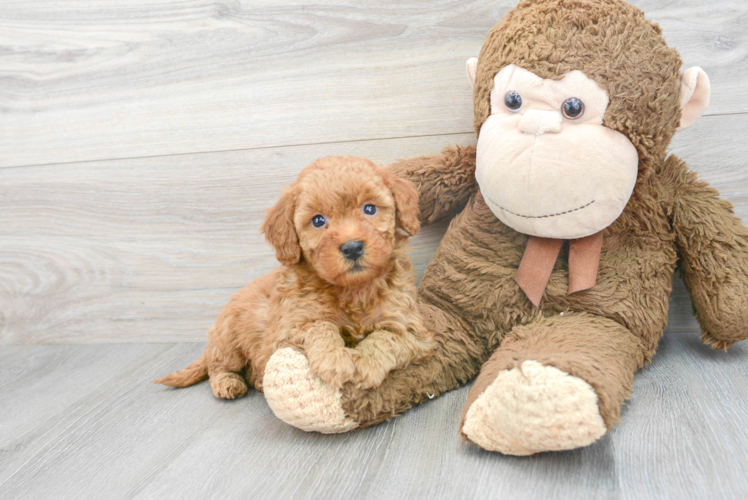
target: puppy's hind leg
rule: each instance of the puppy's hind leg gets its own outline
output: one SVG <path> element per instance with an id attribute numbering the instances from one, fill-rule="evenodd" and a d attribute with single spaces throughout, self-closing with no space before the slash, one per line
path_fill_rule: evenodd
<path id="1" fill-rule="evenodd" d="M 248 388 L 243 376 L 237 373 L 224 371 L 210 375 L 210 380 L 211 388 L 215 396 L 222 399 L 233 399 L 246 395 Z"/>
<path id="2" fill-rule="evenodd" d="M 209 345 L 205 352 L 209 352 L 208 373 L 212 391 L 215 396 L 222 399 L 234 399 L 245 395 L 248 389 L 246 381 L 242 373 L 246 364 L 246 360 L 237 346 L 228 345 L 230 346 Z"/>
<path id="3" fill-rule="evenodd" d="M 184 369 L 170 374 L 164 377 L 154 380 L 155 383 L 178 388 L 186 387 L 197 383 L 209 377 L 211 388 L 215 396 L 222 399 L 233 399 L 245 395 L 247 391 L 247 385 L 243 376 L 239 373 L 242 369 L 244 361 L 242 356 L 223 350 L 217 346 L 209 344 L 202 356 L 197 360 Z"/>

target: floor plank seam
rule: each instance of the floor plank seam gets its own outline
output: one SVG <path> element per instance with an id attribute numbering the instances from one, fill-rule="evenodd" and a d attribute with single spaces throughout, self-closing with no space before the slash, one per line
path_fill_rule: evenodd
<path id="1" fill-rule="evenodd" d="M 462 135 L 474 133 L 473 129 L 465 132 L 452 132 L 405 136 L 385 137 L 358 139 L 291 144 L 272 145 L 244 148 L 225 149 L 176 153 L 156 155 L 135 156 L 131 157 L 101 158 L 74 161 L 33 164 L 9 165 L 4 166 L 0 165 L 0 171 L 7 169 L 13 169 L 43 167 L 71 165 L 78 165 L 90 163 L 138 160 L 160 158 L 167 158 L 194 155 L 204 155 L 251 151 L 257 151 L 275 149 L 312 147 L 314 146 L 340 144 L 362 143 L 379 141 L 402 140 L 425 138 L 445 136 L 445 137 Z"/>
<path id="2" fill-rule="evenodd" d="M 474 130 L 428 134 L 422 134 L 403 136 L 381 137 L 357 139 L 287 144 L 259 146 L 255 147 L 184 152 L 167 154 L 108 158 L 100 158 L 63 162 L 57 162 L 0 166 L 0 170 L 12 169 L 73 165 L 102 162 L 140 160 L 158 158 L 167 158 L 194 155 L 203 155 L 275 149 L 308 147 L 338 144 L 349 144 L 380 141 L 403 140 L 445 136 L 444 137 L 472 134 Z M 736 112 L 732 113 L 725 113 L 705 114 L 703 118 L 710 118 L 715 117 L 748 115 L 748 112 Z"/>

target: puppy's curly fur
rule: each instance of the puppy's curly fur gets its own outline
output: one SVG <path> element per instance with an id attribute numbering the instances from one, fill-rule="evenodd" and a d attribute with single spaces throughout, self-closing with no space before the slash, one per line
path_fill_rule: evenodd
<path id="1" fill-rule="evenodd" d="M 208 344 L 201 358 L 186 368 L 155 381 L 172 387 L 186 387 L 209 377 L 215 397 L 231 399 L 247 393 L 246 380 L 261 392 L 266 362 L 279 347 L 292 346 L 305 351 L 313 373 L 337 388 L 350 381 L 362 389 L 379 386 L 389 372 L 425 358 L 433 346 L 433 337 L 423 326 L 416 308 L 415 275 L 403 248 L 407 238 L 416 234 L 420 227 L 417 191 L 413 185 L 365 159 L 353 157 L 327 157 L 317 161 L 303 170 L 296 182 L 286 189 L 278 202 L 268 213 L 262 229 L 282 266 L 248 285 L 232 297 L 209 332 Z M 363 244 L 363 253 L 345 256 L 343 245 L 352 242 Z"/>

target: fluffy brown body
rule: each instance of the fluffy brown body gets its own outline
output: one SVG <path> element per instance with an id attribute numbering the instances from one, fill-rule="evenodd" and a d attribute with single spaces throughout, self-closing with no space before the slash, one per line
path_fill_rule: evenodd
<path id="1" fill-rule="evenodd" d="M 231 399 L 247 393 L 247 382 L 261 392 L 266 362 L 279 347 L 290 346 L 300 349 L 306 354 L 313 372 L 337 388 L 348 382 L 362 389 L 378 387 L 389 372 L 419 362 L 429 354 L 433 340 L 417 312 L 415 276 L 404 246 L 408 237 L 419 230 L 417 192 L 411 184 L 364 159 L 329 157 L 317 161 L 304 170 L 297 181 L 285 191 L 279 202 L 268 214 L 262 229 L 283 266 L 249 284 L 234 296 L 209 331 L 208 344 L 201 358 L 187 368 L 154 382 L 182 388 L 209 377 L 213 392 L 218 398 Z M 342 252 L 343 245 L 352 241 L 363 244 L 361 256 L 353 260 Z M 317 216 L 324 216 L 325 226 L 315 228 L 311 221 Z M 366 204 L 377 208 L 373 215 L 363 212 Z"/>
<path id="2" fill-rule="evenodd" d="M 539 308 L 534 307 L 514 280 L 528 238 L 501 223 L 487 207 L 475 183 L 475 148 L 446 148 L 442 154 L 397 162 L 392 168 L 419 186 L 422 224 L 454 217 L 420 286 L 418 306 L 439 347 L 428 361 L 391 374 L 379 388 L 366 391 L 348 384 L 342 388 L 342 404 L 348 416 L 363 428 L 391 418 L 413 405 L 458 386 L 477 376 L 464 412 L 501 372 L 521 365 L 524 360 L 534 360 L 585 380 L 596 392 L 601 415 L 608 430 L 618 423 L 622 404 L 630 396 L 634 373 L 652 359 L 665 327 L 674 270 L 678 268 L 690 292 L 705 343 L 721 350 L 748 336 L 748 231 L 733 214 L 732 206 L 666 150 L 681 118 L 678 97 L 680 56 L 665 44 L 659 27 L 647 21 L 640 10 L 621 1 L 537 0 L 522 3 L 491 31 L 480 55 L 475 88 L 475 124 L 477 132 L 490 111 L 489 96 L 494 76 L 504 65 L 515 64 L 545 78 L 556 79 L 578 68 L 608 91 L 611 101 L 603 124 L 626 135 L 636 148 L 640 159 L 636 188 L 622 216 L 605 230 L 597 286 L 568 296 L 568 267 L 565 248 L 558 260 Z"/>

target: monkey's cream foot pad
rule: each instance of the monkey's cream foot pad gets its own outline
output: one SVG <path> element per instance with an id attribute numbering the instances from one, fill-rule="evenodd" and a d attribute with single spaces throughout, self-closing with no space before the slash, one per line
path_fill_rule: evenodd
<path id="1" fill-rule="evenodd" d="M 346 432 L 356 428 L 358 423 L 347 417 L 342 407 L 340 390 L 329 385 L 312 373 L 307 359 L 302 353 L 290 348 L 283 348 L 275 352 L 267 363 L 263 380 L 263 388 L 266 400 L 274 413 L 280 420 L 305 431 L 330 434 Z"/>
<path id="2" fill-rule="evenodd" d="M 540 452 L 573 449 L 591 444 L 607 432 L 598 408 L 598 398 L 593 388 L 586 382 L 551 366 L 545 366 L 536 361 L 527 360 L 520 367 L 501 371 L 495 380 L 474 402 L 468 410 L 463 428 L 463 432 L 471 442 L 485 449 L 511 455 L 528 455 Z"/>

